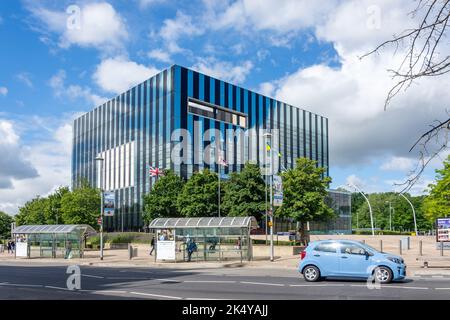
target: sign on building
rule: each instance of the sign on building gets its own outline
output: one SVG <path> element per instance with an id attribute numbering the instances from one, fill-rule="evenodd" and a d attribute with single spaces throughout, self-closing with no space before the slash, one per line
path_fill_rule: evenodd
<path id="1" fill-rule="evenodd" d="M 450 225 L 450 218 L 438 218 L 436 222 L 437 228 L 437 242 L 442 242 L 440 241 L 447 242 L 449 241 Z"/>
<path id="2" fill-rule="evenodd" d="M 273 197 L 273 205 L 276 206 L 281 206 L 283 201 L 283 196 L 282 181 L 282 177 L 278 175 L 274 175 L 273 178 L 273 186 L 274 190 Z"/>
<path id="3" fill-rule="evenodd" d="M 171 229 L 157 229 L 157 236 L 156 259 L 161 260 L 175 260 L 175 230 Z"/>
<path id="4" fill-rule="evenodd" d="M 115 193 L 113 192 L 104 192 L 104 216 L 112 216 L 114 215 L 115 205 Z"/>

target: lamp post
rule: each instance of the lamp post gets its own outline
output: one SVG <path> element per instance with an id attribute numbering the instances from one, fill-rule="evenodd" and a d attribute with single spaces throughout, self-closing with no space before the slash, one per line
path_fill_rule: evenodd
<path id="1" fill-rule="evenodd" d="M 415 234 L 417 237 L 418 233 L 416 220 L 416 216 L 415 211 L 413 204 L 410 201 L 403 193 L 399 193 L 400 197 L 401 196 L 408 202 L 412 209 L 413 213 L 414 224 L 415 230 Z"/>
<path id="2" fill-rule="evenodd" d="M 104 159 L 98 156 L 95 160 L 97 164 L 99 169 L 100 181 L 101 203 L 100 214 L 101 223 L 100 224 L 100 260 L 103 260 L 104 255 L 103 254 L 103 227 L 104 221 L 103 200 L 104 202 L 103 195 L 103 163 Z"/>
<path id="3" fill-rule="evenodd" d="M 372 236 L 375 236 L 374 229 L 374 225 L 372 209 L 371 205 L 368 199 L 365 195 L 359 188 L 354 185 L 349 183 L 348 186 L 355 188 L 365 199 L 367 201 L 369 208 L 371 223 L 372 232 Z"/>
<path id="4" fill-rule="evenodd" d="M 270 226 L 270 261 L 272 262 L 274 261 L 273 230 L 273 157 L 271 148 L 270 144 L 266 142 L 266 143 L 269 147 L 270 154 L 270 222 L 269 220 Z M 270 133 L 266 133 L 265 132 L 264 137 L 271 142 L 271 140 L 272 134 Z M 266 211 L 266 215 L 267 217 L 267 213 Z M 267 154 L 267 149 L 266 152 Z"/>

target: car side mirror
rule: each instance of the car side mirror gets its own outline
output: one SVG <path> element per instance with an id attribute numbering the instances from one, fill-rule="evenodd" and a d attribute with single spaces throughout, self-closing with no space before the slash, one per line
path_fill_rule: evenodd
<path id="1" fill-rule="evenodd" d="M 366 252 L 365 250 L 365 255 L 367 258 L 371 256 L 373 255 L 369 252 L 367 250 Z"/>

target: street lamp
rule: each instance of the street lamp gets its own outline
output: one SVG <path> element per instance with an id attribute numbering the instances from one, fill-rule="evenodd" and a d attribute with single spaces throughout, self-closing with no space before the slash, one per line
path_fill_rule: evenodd
<path id="1" fill-rule="evenodd" d="M 270 161 L 270 261 L 274 262 L 273 230 L 273 159 L 272 150 L 270 149 Z M 272 134 L 270 133 L 264 133 L 264 137 L 271 142 Z M 266 210 L 266 227 L 267 225 L 267 216 L 268 212 Z M 270 143 L 265 142 L 270 148 Z M 266 157 L 267 155 L 267 146 L 266 148 Z"/>
<path id="2" fill-rule="evenodd" d="M 100 157 L 96 157 L 95 160 L 99 169 L 100 181 L 101 202 L 100 215 L 101 219 L 100 228 L 100 260 L 103 260 L 103 225 L 104 221 L 103 200 L 104 202 L 103 195 L 103 163 L 104 159 Z"/>
<path id="3" fill-rule="evenodd" d="M 408 202 L 412 209 L 413 213 L 414 222 L 415 232 L 416 237 L 418 234 L 416 219 L 416 217 L 415 210 L 413 205 L 410 201 L 403 193 L 399 193 L 400 197 L 401 196 Z"/>
<path id="4" fill-rule="evenodd" d="M 374 229 L 374 225 L 372 209 L 371 205 L 368 199 L 365 195 L 359 188 L 352 184 L 348 183 L 347 185 L 354 188 L 364 197 L 368 204 L 369 208 L 371 223 L 372 232 L 372 236 L 375 236 Z"/>

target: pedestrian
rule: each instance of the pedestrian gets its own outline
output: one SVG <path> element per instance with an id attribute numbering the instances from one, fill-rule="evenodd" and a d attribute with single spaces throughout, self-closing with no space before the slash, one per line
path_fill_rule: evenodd
<path id="1" fill-rule="evenodd" d="M 241 237 L 238 237 L 238 239 L 236 245 L 236 249 L 241 250 Z"/>
<path id="2" fill-rule="evenodd" d="M 71 255 L 72 247 L 71 241 L 68 241 L 67 248 L 66 247 L 66 252 L 65 259 L 71 259 Z"/>
<path id="3" fill-rule="evenodd" d="M 15 241 L 12 241 L 11 244 L 11 250 L 13 254 L 15 251 Z"/>
<path id="4" fill-rule="evenodd" d="M 153 252 L 155 247 L 155 237 L 152 237 L 151 244 L 151 249 L 150 254 L 151 256 Z"/>
<path id="5" fill-rule="evenodd" d="M 11 247 L 11 241 L 8 241 L 7 244 L 7 249 L 9 255 L 10 253 L 12 248 Z"/>
<path id="6" fill-rule="evenodd" d="M 192 261 L 191 260 L 191 257 L 194 251 L 195 252 L 197 250 L 197 246 L 194 240 L 193 240 L 189 241 L 189 242 L 187 246 L 188 256 L 188 262 Z"/>

